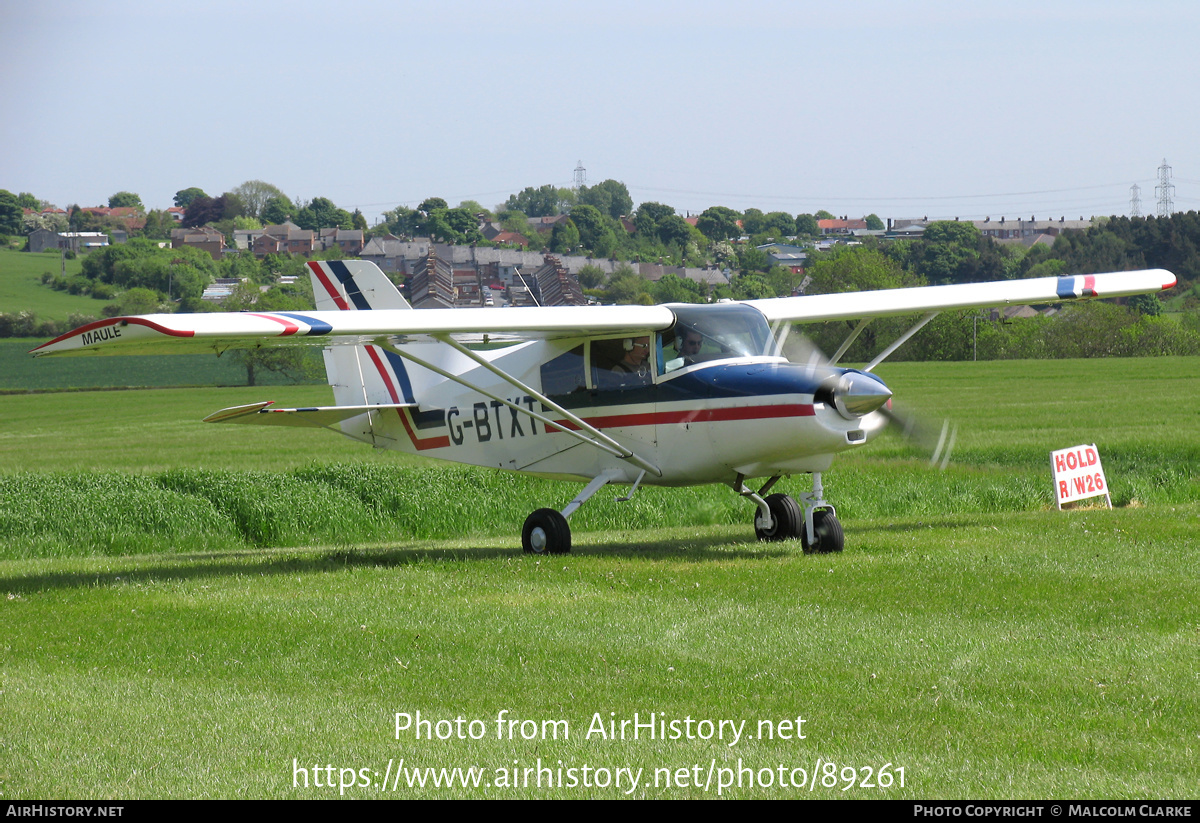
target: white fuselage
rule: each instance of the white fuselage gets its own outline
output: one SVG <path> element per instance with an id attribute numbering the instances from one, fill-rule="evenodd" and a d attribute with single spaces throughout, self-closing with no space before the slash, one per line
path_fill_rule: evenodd
<path id="1" fill-rule="evenodd" d="M 865 444 L 886 422 L 879 412 L 848 420 L 821 397 L 820 384 L 829 377 L 774 356 L 718 357 L 666 371 L 661 356 L 647 362 L 644 375 L 627 376 L 601 367 L 604 341 L 561 340 L 528 342 L 479 354 L 512 378 L 555 402 L 657 468 L 659 473 L 647 472 L 642 482 L 663 486 L 727 482 L 737 475 L 756 477 L 825 471 L 836 453 Z M 607 471 L 622 471 L 624 483 L 636 481 L 640 467 L 575 438 L 553 425 L 530 416 L 531 411 L 575 432 L 581 429 L 557 412 L 459 352 L 434 344 L 340 347 L 327 355 L 338 403 L 413 403 L 405 408 L 375 411 L 342 422 L 343 433 L 375 445 L 451 461 L 561 478 L 589 480 Z M 353 367 L 362 375 L 362 388 L 335 382 L 333 372 Z"/>

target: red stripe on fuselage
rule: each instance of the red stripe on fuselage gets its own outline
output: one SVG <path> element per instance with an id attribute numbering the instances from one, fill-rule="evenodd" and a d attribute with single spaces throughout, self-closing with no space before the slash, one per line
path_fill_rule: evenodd
<path id="1" fill-rule="evenodd" d="M 350 306 L 340 294 L 337 288 L 329 279 L 326 274 L 317 261 L 310 261 L 308 265 L 315 274 L 320 282 L 327 292 L 329 296 L 333 299 L 339 310 L 349 310 Z"/>
<path id="2" fill-rule="evenodd" d="M 1095 275 L 1087 275 L 1084 277 L 1083 296 L 1087 297 L 1089 296 L 1093 297 L 1098 295 L 1095 290 Z"/>
<path id="3" fill-rule="evenodd" d="M 405 430 L 416 449 L 423 450 L 448 447 L 450 442 L 448 435 L 421 440 L 417 437 L 406 409 L 397 409 L 398 415 Z M 385 384 L 393 403 L 398 405 L 401 401 L 392 377 L 378 353 L 375 346 L 368 345 L 365 348 Z"/>
<path id="4" fill-rule="evenodd" d="M 650 425 L 665 425 L 698 422 L 710 422 L 812 416 L 815 412 L 812 404 L 782 404 L 778 405 L 678 410 L 581 418 L 588 424 L 598 429 L 632 427 Z M 578 431 L 578 426 L 566 420 L 558 420 L 561 427 Z M 556 430 L 547 426 L 547 432 Z"/>

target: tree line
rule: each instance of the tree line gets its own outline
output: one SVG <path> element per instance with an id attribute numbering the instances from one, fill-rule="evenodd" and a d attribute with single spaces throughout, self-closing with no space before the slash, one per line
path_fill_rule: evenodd
<path id="1" fill-rule="evenodd" d="M 1169 268 L 1181 282 L 1166 298 L 1171 309 L 1187 312 L 1174 327 L 1155 325 L 1165 306 L 1156 295 L 1130 300 L 1118 330 L 1108 317 L 1110 351 L 1140 349 L 1143 337 L 1162 350 L 1190 350 L 1191 321 L 1200 302 L 1200 215 L 1193 211 L 1165 217 L 1101 218 L 1089 230 L 1063 232 L 1048 246 L 996 242 L 967 221 L 931 222 L 919 239 L 868 239 L 817 252 L 818 220 L 834 217 L 827 211 L 804 214 L 711 206 L 690 223 L 669 204 L 645 201 L 636 208 L 625 184 L 611 180 L 573 190 L 549 185 L 524 188 L 490 210 L 474 200 L 451 207 L 443 197 L 428 197 L 415 208 L 398 206 L 369 228 L 361 212 L 342 209 L 326 197 L 294 201 L 273 185 L 255 179 L 213 198 L 197 186 L 177 191 L 174 203 L 184 210 L 184 225 L 211 225 L 224 233 L 290 220 L 303 228 L 362 228 L 366 235 L 428 236 L 439 242 L 490 245 L 480 230 L 482 220 L 524 237 L 530 248 L 625 261 L 611 276 L 595 265 L 577 273 L 588 292 L 606 303 L 698 302 L 720 298 L 748 299 L 804 293 L 974 282 L 1151 267 Z M 229 255 L 218 264 L 202 254 L 181 249 L 159 256 L 148 245 L 127 244 L 91 254 L 78 278 L 49 277 L 49 285 L 111 301 L 102 312 L 126 314 L 155 300 L 158 309 L 207 310 L 198 295 L 214 276 L 236 277 L 267 287 L 279 273 L 299 266 L 287 257 L 258 261 L 248 254 Z M 636 274 L 638 261 L 728 270 L 728 279 L 713 288 L 671 274 L 654 283 Z M 1012 329 L 1036 326 L 1009 323 L 1010 330 L 985 330 L 983 348 L 987 356 L 1037 356 L 1037 346 Z M 804 272 L 773 264 L 763 246 L 774 241 L 808 247 Z M 11 231 L 15 214 L 42 204 L 27 192 L 16 195 L 0 190 L 0 231 Z M 962 338 L 940 319 L 922 337 L 960 340 L 926 356 L 963 357 Z M 177 223 L 169 215 L 149 213 L 142 234 L 146 240 L 164 239 Z M 297 308 L 293 289 L 259 295 L 257 307 Z M 118 191 L 109 204 L 141 207 L 139 195 Z M 1100 345 L 1053 345 L 1058 351 L 1099 351 Z M 76 210 L 78 230 L 102 218 Z M 972 320 L 972 357 L 981 352 L 977 321 Z M 868 226 L 883 228 L 878 216 L 868 215 Z M 547 226 L 536 218 L 560 217 Z"/>

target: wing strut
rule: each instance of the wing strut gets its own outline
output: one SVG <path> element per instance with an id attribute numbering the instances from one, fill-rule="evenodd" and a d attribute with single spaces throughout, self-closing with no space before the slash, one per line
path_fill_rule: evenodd
<path id="1" fill-rule="evenodd" d="M 657 476 L 662 476 L 661 470 L 626 447 L 531 387 L 513 377 L 447 334 L 441 334 L 434 337 L 451 346 L 486 369 L 514 387 L 526 393 L 547 407 L 552 409 L 567 418 L 570 422 L 591 434 L 600 442 L 596 442 L 554 421 L 542 416 L 537 417 L 565 433 L 571 434 L 614 455 L 627 460 Z M 513 407 L 516 405 L 497 397 L 495 398 Z M 520 409 L 531 416 L 535 416 L 531 410 Z"/>
<path id="2" fill-rule="evenodd" d="M 926 314 L 912 327 L 902 335 L 867 365 L 861 371 L 869 373 L 876 366 L 884 360 L 899 347 L 941 312 L 934 311 Z"/>
<path id="3" fill-rule="evenodd" d="M 862 331 L 871 321 L 873 318 L 868 317 L 861 320 L 835 353 L 830 360 L 831 365 L 836 364 L 846 352 Z"/>
<path id="4" fill-rule="evenodd" d="M 400 347 L 387 342 L 376 343 L 422 367 L 484 395 L 510 408 L 542 422 L 546 426 L 555 428 L 578 440 L 619 458 L 627 460 L 657 476 L 661 476 L 661 470 L 627 448 L 532 388 L 506 373 L 447 335 L 432 335 L 440 341 L 448 344 L 502 379 L 509 384 L 562 415 L 585 432 L 592 434 L 595 439 L 500 396 L 468 381 L 461 376 L 447 371 L 414 355 Z"/>

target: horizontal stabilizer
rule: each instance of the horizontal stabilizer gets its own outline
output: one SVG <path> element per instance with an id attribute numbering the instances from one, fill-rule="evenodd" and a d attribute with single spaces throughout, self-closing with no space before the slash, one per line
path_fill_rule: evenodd
<path id="1" fill-rule="evenodd" d="M 330 427 L 342 421 L 373 411 L 381 411 L 415 406 L 417 404 L 387 404 L 294 408 L 273 408 L 273 400 L 219 410 L 206 417 L 203 422 L 312 427 Z"/>

